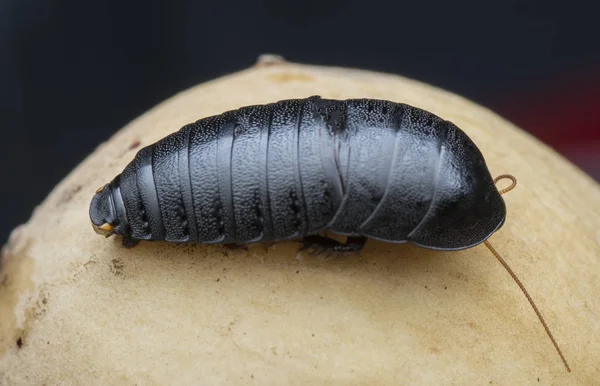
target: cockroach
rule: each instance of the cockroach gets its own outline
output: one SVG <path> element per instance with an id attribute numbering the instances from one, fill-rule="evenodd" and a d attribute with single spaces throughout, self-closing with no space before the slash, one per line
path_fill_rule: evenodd
<path id="1" fill-rule="evenodd" d="M 275 242 L 301 238 L 301 251 L 309 249 L 315 254 L 360 252 L 368 238 L 393 243 L 412 243 L 423 248 L 448 251 L 471 248 L 483 243 L 500 262 L 519 286 L 539 318 L 568 371 L 569 366 L 535 304 L 517 277 L 487 239 L 505 224 L 506 208 L 501 195 L 516 186 L 516 179 L 508 174 L 492 178 L 481 152 L 470 138 L 454 124 L 422 109 L 395 102 L 371 99 L 327 100 L 316 95 L 302 99 L 289 99 L 267 104 L 247 106 L 201 119 L 158 141 L 139 150 L 133 160 L 109 183 L 98 189 L 91 202 L 89 214 L 95 231 L 105 236 L 122 235 L 124 246 L 133 247 L 139 240 L 241 245 L 259 242 Z M 325 230 L 347 237 L 345 243 L 320 235 Z M 499 191 L 495 184 L 504 177 L 513 180 L 510 187 Z"/>

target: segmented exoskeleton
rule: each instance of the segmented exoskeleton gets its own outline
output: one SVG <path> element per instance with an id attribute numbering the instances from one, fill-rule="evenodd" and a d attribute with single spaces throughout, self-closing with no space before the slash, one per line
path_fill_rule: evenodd
<path id="1" fill-rule="evenodd" d="M 368 237 L 395 243 L 410 242 L 431 249 L 464 249 L 483 242 L 505 222 L 505 207 L 481 153 L 470 139 L 452 123 L 422 109 L 388 101 L 364 99 L 334 100 L 314 96 L 306 99 L 285 100 L 270 104 L 249 106 L 199 120 L 149 146 L 142 148 L 124 171 L 94 197 L 89 211 L 95 226 L 110 225 L 111 231 L 133 240 L 163 240 L 177 242 L 218 243 L 246 243 L 283 240 L 311 235 L 327 230 L 357 239 Z"/>

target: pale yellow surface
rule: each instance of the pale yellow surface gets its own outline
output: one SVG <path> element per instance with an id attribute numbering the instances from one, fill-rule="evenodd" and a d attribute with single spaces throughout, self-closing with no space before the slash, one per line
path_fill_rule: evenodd
<path id="1" fill-rule="evenodd" d="M 600 381 L 600 187 L 552 151 L 495 114 L 460 97 L 399 76 L 344 69 L 275 63 L 263 64 L 187 90 L 144 114 L 100 147 L 58 185 L 25 226 L 16 230 L 4 251 L 0 276 L 0 385 L 108 385 L 258 384 L 499 385 L 594 385 Z M 507 224 L 491 240 L 524 282 L 540 308 L 573 370 L 568 374 L 530 306 L 508 274 L 483 246 L 460 252 L 435 252 L 408 245 L 391 245 L 370 241 L 360 256 L 330 261 L 306 257 L 297 259 L 295 243 L 233 251 L 213 246 L 182 246 L 146 242 L 131 250 L 123 249 L 116 238 L 104 239 L 91 229 L 87 209 L 94 191 L 122 170 L 138 150 L 128 148 L 138 140 L 145 146 L 195 120 L 244 105 L 315 95 L 334 98 L 369 97 L 408 103 L 431 111 L 458 124 L 484 152 L 492 174 L 514 173 L 520 185 L 505 196 L 508 210 Z"/>

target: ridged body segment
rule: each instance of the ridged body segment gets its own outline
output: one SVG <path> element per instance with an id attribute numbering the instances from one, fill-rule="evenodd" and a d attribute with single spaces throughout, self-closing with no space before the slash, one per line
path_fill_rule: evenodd
<path id="1" fill-rule="evenodd" d="M 299 175 L 298 152 L 298 143 L 299 127 L 303 117 L 302 104 L 297 102 L 282 102 L 273 107 L 272 114 L 266 137 L 267 149 L 260 155 L 265 157 L 263 180 L 266 184 L 267 192 L 266 196 L 269 210 L 267 217 L 272 225 L 270 231 L 266 236 L 281 240 L 293 237 L 302 233 L 306 230 L 306 210 L 302 203 L 304 199 Z"/>
<path id="2" fill-rule="evenodd" d="M 188 173 L 180 173 L 179 160 L 180 153 L 184 146 L 184 138 L 187 133 L 184 129 L 175 135 L 167 136 L 154 144 L 151 165 L 152 165 L 154 182 L 160 215 L 162 219 L 164 230 L 164 239 L 168 241 L 179 242 L 184 242 L 188 240 L 189 234 L 189 226 L 183 194 L 184 189 L 183 183 Z"/>

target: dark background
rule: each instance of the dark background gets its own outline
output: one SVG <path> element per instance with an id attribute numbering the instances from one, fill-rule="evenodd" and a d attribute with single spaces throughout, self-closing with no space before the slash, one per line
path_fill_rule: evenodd
<path id="1" fill-rule="evenodd" d="M 27 220 L 32 210 L 67 173 L 102 142 L 135 117 L 171 95 L 196 84 L 250 66 L 260 53 L 277 53 L 292 61 L 361 68 L 396 73 L 427 82 L 465 96 L 495 111 L 552 146 L 599 180 L 600 174 L 600 3 L 589 1 L 413 1 L 222 1 L 218 2 L 182 1 L 171 3 L 155 1 L 133 1 L 3 0 L 0 4 L 0 127 L 3 133 L 0 145 L 0 198 L 2 218 L 0 222 L 0 243 L 4 242 L 13 227 Z"/>

